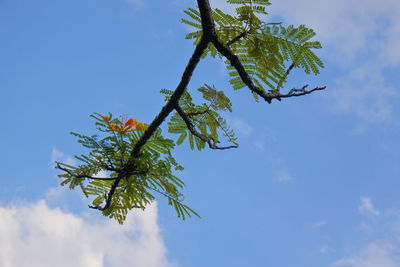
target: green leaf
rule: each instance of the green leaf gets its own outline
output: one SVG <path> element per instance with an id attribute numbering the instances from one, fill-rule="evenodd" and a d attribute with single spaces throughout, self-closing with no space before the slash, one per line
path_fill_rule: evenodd
<path id="1" fill-rule="evenodd" d="M 185 139 L 187 135 L 187 133 L 185 132 L 181 134 L 176 143 L 178 144 L 176 145 L 181 145 L 182 143 Z"/>

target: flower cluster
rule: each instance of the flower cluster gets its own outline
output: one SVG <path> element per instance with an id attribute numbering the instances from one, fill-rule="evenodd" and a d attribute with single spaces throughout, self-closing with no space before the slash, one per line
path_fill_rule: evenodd
<path id="1" fill-rule="evenodd" d="M 108 116 L 102 116 L 103 120 L 107 123 L 110 129 L 110 131 L 115 131 L 121 134 L 124 134 L 128 132 L 139 130 L 144 130 L 147 128 L 145 124 L 140 122 L 137 122 L 136 119 L 129 118 L 125 115 L 121 116 L 121 120 L 118 125 L 115 123 L 111 123 L 110 121 L 110 117 Z"/>

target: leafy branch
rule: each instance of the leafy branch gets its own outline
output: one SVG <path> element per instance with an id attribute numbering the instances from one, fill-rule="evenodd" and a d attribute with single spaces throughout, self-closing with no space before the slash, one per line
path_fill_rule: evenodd
<path id="1" fill-rule="evenodd" d="M 320 42 L 309 41 L 316 33 L 302 25 L 296 28 L 291 25 L 285 28 L 281 23 L 264 23 L 259 16 L 267 14 L 266 7 L 270 5 L 269 0 L 226 0 L 231 4 L 238 5 L 235 15 L 227 14 L 218 9 L 211 9 L 208 0 L 197 0 L 198 9 L 190 8 L 184 12 L 188 17 L 181 20 L 196 30 L 186 35 L 186 39 L 194 39 L 195 49 L 185 68 L 178 86 L 172 91 L 165 89 L 160 91 L 165 95 L 166 103 L 150 124 L 146 125 L 126 116 L 113 119 L 111 114 L 104 116 L 95 113 L 91 116 L 96 120 L 97 129 L 105 136 L 101 139 L 96 135 L 91 137 L 73 133 L 81 144 L 92 151 L 87 155 L 75 156 L 82 164 L 76 167 L 57 162 L 56 168 L 64 172 L 58 176 L 63 178 L 61 185 L 69 185 L 70 190 L 79 186 L 85 195 L 95 197 L 89 207 L 98 210 L 121 223 L 125 220 L 127 212 L 133 208 L 143 209 L 155 199 L 153 192 L 159 193 L 168 199 L 168 203 L 174 207 L 179 217 L 199 215 L 181 202 L 184 198 L 180 191 L 185 184 L 173 173 L 183 169 L 174 159 L 171 152 L 175 146 L 175 142 L 162 136 L 160 126 L 169 115 L 174 111 L 168 123 L 168 132 L 179 135 L 176 144 L 180 146 L 187 137 L 192 150 L 196 146 L 200 151 L 207 143 L 210 149 L 229 149 L 238 147 L 237 139 L 220 112 L 232 111 L 232 104 L 225 94 L 206 84 L 198 89 L 207 103 L 195 104 L 187 89 L 192 75 L 199 61 L 209 54 L 213 57 L 224 57 L 231 79 L 232 89 L 248 88 L 256 99 L 260 97 L 270 104 L 272 100 L 306 95 L 315 91 L 324 90 L 325 86 L 307 90 L 307 84 L 299 89 L 294 88 L 286 93 L 280 91 L 293 68 L 302 68 L 307 74 L 311 72 L 317 75 L 324 64 L 311 50 L 321 48 Z M 222 135 L 231 145 L 218 146 Z M 101 171 L 109 172 L 109 177 L 97 177 Z M 290 67 L 285 68 L 286 61 L 291 61 Z"/>

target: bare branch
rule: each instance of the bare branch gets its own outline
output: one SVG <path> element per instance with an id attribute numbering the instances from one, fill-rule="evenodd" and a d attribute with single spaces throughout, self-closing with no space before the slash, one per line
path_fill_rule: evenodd
<path id="1" fill-rule="evenodd" d="M 305 85 L 300 89 L 296 89 L 294 88 L 289 91 L 289 93 L 285 94 L 279 94 L 280 99 L 281 98 L 285 98 L 292 97 L 301 96 L 305 95 L 310 94 L 315 91 L 322 90 L 326 89 L 326 86 L 320 87 L 316 87 L 310 90 L 306 90 L 307 86 L 308 88 L 308 83 L 307 85 Z"/>

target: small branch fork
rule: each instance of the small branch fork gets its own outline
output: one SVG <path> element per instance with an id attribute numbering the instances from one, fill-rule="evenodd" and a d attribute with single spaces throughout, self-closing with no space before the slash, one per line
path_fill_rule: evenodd
<path id="1" fill-rule="evenodd" d="M 231 65 L 237 70 L 242 80 L 252 92 L 257 94 L 270 104 L 273 99 L 281 100 L 283 98 L 306 95 L 318 90 L 324 90 L 326 87 L 317 87 L 310 90 L 306 90 L 307 84 L 300 89 L 292 89 L 286 94 L 281 94 L 278 89 L 268 93 L 256 86 L 244 68 L 238 57 L 231 51 L 230 46 L 235 42 L 246 36 L 247 32 L 242 33 L 224 45 L 215 32 L 215 25 L 211 13 L 211 9 L 208 0 L 197 0 L 198 5 L 201 17 L 203 34 L 192 55 L 184 71 L 180 82 L 167 103 L 163 107 L 160 112 L 150 124 L 136 144 L 130 154 L 132 158 L 137 158 L 142 147 L 149 139 L 170 113 L 174 110 L 182 117 L 191 133 L 207 143 L 211 149 L 225 149 L 234 148 L 238 146 L 218 147 L 215 140 L 196 131 L 188 117 L 198 114 L 185 114 L 178 104 L 180 98 L 189 84 L 192 75 L 194 71 L 209 43 L 211 42 L 219 52 L 229 60 Z M 127 165 L 121 170 L 116 178 L 110 178 L 115 181 L 106 197 L 106 202 L 104 207 L 98 206 L 88 206 L 92 209 L 105 210 L 109 208 L 111 204 L 113 195 L 119 184 L 122 179 L 130 176 L 135 170 L 135 165 L 132 163 Z M 109 178 L 81 177 L 79 178 L 98 179 L 111 179 Z M 288 74 L 293 67 L 288 68 Z M 65 171 L 65 169 L 59 168 Z"/>
<path id="2" fill-rule="evenodd" d="M 69 170 L 65 168 L 61 167 L 61 165 L 57 163 L 57 168 L 67 173 L 76 178 L 83 178 L 95 180 L 102 180 L 104 181 L 115 180 L 118 178 L 105 178 L 95 177 L 87 175 L 75 175 Z"/>
<path id="3" fill-rule="evenodd" d="M 217 141 L 216 141 L 212 138 L 204 135 L 196 131 L 195 127 L 193 125 L 189 119 L 189 116 L 186 114 L 184 112 L 180 106 L 178 104 L 175 108 L 175 109 L 180 116 L 181 116 L 185 123 L 191 133 L 199 138 L 203 141 L 207 143 L 211 149 L 217 149 L 221 150 L 233 148 L 237 148 L 238 146 L 236 145 L 234 146 L 220 147 L 215 144 L 219 142 Z"/>

